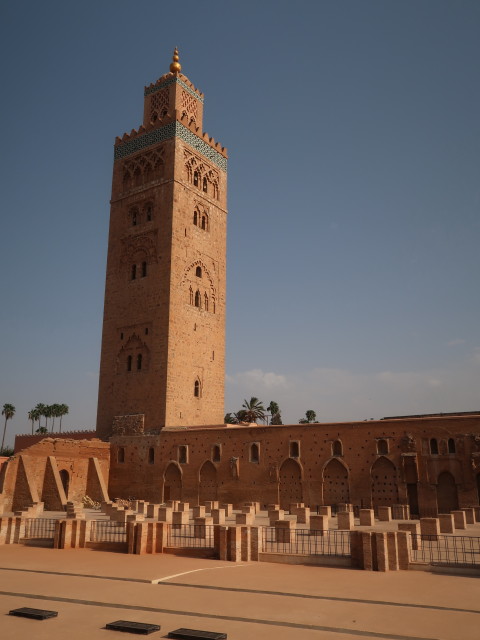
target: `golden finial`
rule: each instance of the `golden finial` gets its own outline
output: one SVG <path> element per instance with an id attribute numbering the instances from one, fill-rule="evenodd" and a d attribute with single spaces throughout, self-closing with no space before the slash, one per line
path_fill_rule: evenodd
<path id="1" fill-rule="evenodd" d="M 179 73 L 181 70 L 181 66 L 179 62 L 179 57 L 178 50 L 175 46 L 175 49 L 173 55 L 173 60 L 171 64 L 170 65 L 170 72 L 175 73 Z"/>

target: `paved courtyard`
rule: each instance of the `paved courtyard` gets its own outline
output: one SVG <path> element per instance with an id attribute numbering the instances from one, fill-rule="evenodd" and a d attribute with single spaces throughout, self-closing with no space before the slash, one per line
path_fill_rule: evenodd
<path id="1" fill-rule="evenodd" d="M 236 564 L 214 560 L 175 557 L 170 555 L 136 556 L 88 550 L 58 550 L 12 545 L 0 546 L 0 609 L 3 613 L 2 638 L 18 638 L 88 640 L 131 637 L 123 633 L 105 630 L 106 623 L 119 619 L 160 624 L 162 630 L 149 637 L 166 637 L 168 631 L 181 627 L 227 632 L 229 640 L 260 639 L 291 640 L 300 638 L 349 640 L 371 638 L 413 640 L 478 640 L 480 625 L 480 577 L 439 574 L 418 571 L 385 573 L 375 573 L 345 569 L 258 563 Z M 10 609 L 24 606 L 57 610 L 58 618 L 43 621 L 28 620 L 6 615 Z"/>

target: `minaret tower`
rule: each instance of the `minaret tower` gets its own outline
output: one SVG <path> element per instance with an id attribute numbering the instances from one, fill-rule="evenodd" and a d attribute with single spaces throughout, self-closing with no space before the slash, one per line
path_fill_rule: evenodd
<path id="1" fill-rule="evenodd" d="M 227 152 L 202 130 L 204 96 L 181 72 L 178 53 L 175 49 L 170 71 L 145 89 L 143 125 L 115 142 L 98 404 L 97 433 L 104 439 L 115 433 L 149 432 L 169 427 L 215 425 L 223 424 L 224 406 L 224 366 L 225 332 Z"/>

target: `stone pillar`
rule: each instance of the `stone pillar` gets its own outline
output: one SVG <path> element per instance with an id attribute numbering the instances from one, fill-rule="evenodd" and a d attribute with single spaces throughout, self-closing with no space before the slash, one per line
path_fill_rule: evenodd
<path id="1" fill-rule="evenodd" d="M 241 526 L 241 560 L 245 562 L 249 562 L 251 558 L 251 532 L 249 526 Z"/>
<path id="2" fill-rule="evenodd" d="M 154 525 L 155 536 L 155 540 L 154 549 L 155 553 L 163 553 L 163 550 L 166 545 L 167 539 L 167 527 L 168 527 L 167 523 L 161 522 L 155 522 Z"/>
<path id="3" fill-rule="evenodd" d="M 228 528 L 224 526 L 219 526 L 215 528 L 215 534 L 214 539 L 216 543 L 215 548 L 215 552 L 218 553 L 219 560 L 225 561 L 229 560 L 228 547 Z"/>
<path id="4" fill-rule="evenodd" d="M 389 571 L 390 570 L 398 571 L 399 567 L 399 562 L 397 542 L 397 532 L 391 531 L 386 533 L 387 542 L 388 562 Z"/>
<path id="5" fill-rule="evenodd" d="M 466 529 L 466 516 L 464 511 L 460 510 L 456 510 L 451 512 L 454 518 L 454 522 L 456 530 L 457 529 L 462 530 Z"/>
<path id="6" fill-rule="evenodd" d="M 179 528 L 183 525 L 185 525 L 189 524 L 189 514 L 188 512 L 184 512 L 174 511 L 172 514 L 172 524 L 173 528 Z"/>
<path id="7" fill-rule="evenodd" d="M 284 520 L 280 520 L 275 523 L 275 542 L 290 543 L 295 540 L 296 522 Z"/>
<path id="8" fill-rule="evenodd" d="M 329 529 L 329 517 L 326 515 L 310 515 L 310 531 L 315 531 L 320 532 L 323 536 L 323 532 Z"/>
<path id="9" fill-rule="evenodd" d="M 410 544 L 412 539 L 411 535 L 406 531 L 398 531 L 397 534 L 398 563 L 398 568 L 401 570 L 408 570 L 410 562 L 411 548 Z"/>
<path id="10" fill-rule="evenodd" d="M 474 508 L 466 507 L 468 508 L 462 508 L 462 511 L 464 511 L 465 515 L 466 524 L 475 524 L 475 517 Z"/>
<path id="11" fill-rule="evenodd" d="M 285 516 L 284 510 L 278 509 L 274 510 L 268 511 L 269 525 L 272 526 L 270 527 L 275 526 L 275 522 L 279 520 L 284 520 Z"/>
<path id="12" fill-rule="evenodd" d="M 236 515 L 236 525 L 253 525 L 255 516 L 255 514 L 251 513 L 239 513 L 237 514 Z"/>
<path id="13" fill-rule="evenodd" d="M 387 537 L 385 532 L 374 532 L 376 550 L 377 570 L 380 572 L 385 572 L 389 570 L 388 557 L 387 541 Z"/>
<path id="14" fill-rule="evenodd" d="M 206 515 L 206 507 L 201 505 L 197 506 L 193 506 L 192 512 L 193 518 L 200 517 L 205 517 Z"/>
<path id="15" fill-rule="evenodd" d="M 156 520 L 158 519 L 158 515 L 160 506 L 157 504 L 149 504 L 147 507 L 147 518 L 152 518 Z"/>
<path id="16" fill-rule="evenodd" d="M 267 512 L 271 511 L 278 510 L 280 509 L 280 505 L 278 504 L 267 504 Z"/>
<path id="17" fill-rule="evenodd" d="M 190 508 L 190 507 L 189 503 L 184 502 L 180 502 L 178 505 L 178 509 L 177 510 L 181 512 L 189 512 Z"/>
<path id="18" fill-rule="evenodd" d="M 408 532 L 411 536 L 411 545 L 412 549 L 417 550 L 422 547 L 420 531 L 420 524 L 413 522 L 409 522 L 405 523 L 398 523 L 398 530 L 402 532 Z"/>
<path id="19" fill-rule="evenodd" d="M 373 534 L 374 533 L 370 532 L 360 531 L 361 539 L 362 552 L 363 564 L 363 569 L 366 570 L 373 571 L 374 567 L 373 548 Z"/>
<path id="20" fill-rule="evenodd" d="M 397 520 L 404 520 L 409 519 L 409 514 L 407 513 L 408 509 L 407 510 L 408 505 L 398 504 L 397 505 L 393 505 L 392 510 L 392 519 Z"/>
<path id="21" fill-rule="evenodd" d="M 318 509 L 318 515 L 324 515 L 328 517 L 329 518 L 331 518 L 331 506 L 327 505 L 328 506 L 319 506 Z"/>
<path id="22" fill-rule="evenodd" d="M 211 514 L 213 519 L 213 523 L 216 525 L 221 525 L 225 524 L 225 511 L 226 510 L 218 508 L 220 509 L 212 509 Z"/>
<path id="23" fill-rule="evenodd" d="M 241 527 L 235 527 L 229 527 L 227 531 L 228 538 L 227 542 L 228 546 L 228 559 L 233 562 L 237 562 L 241 561 Z"/>
<path id="24" fill-rule="evenodd" d="M 221 506 L 221 508 L 225 510 L 225 513 L 226 517 L 230 517 L 232 515 L 233 509 L 233 505 L 230 503 L 222 503 Z"/>
<path id="25" fill-rule="evenodd" d="M 360 509 L 359 512 L 360 525 L 363 526 L 374 526 L 375 522 L 374 514 L 374 510 L 372 509 Z"/>
<path id="26" fill-rule="evenodd" d="M 206 539 L 207 527 L 213 525 L 213 517 L 195 517 L 194 520 L 194 537 L 197 538 Z"/>
<path id="27" fill-rule="evenodd" d="M 250 529 L 250 535 L 251 533 L 250 542 L 251 546 L 250 559 L 252 561 L 259 561 L 259 555 L 262 550 L 262 546 L 261 531 L 259 527 L 253 526 Z"/>
<path id="28" fill-rule="evenodd" d="M 302 524 L 309 524 L 310 518 L 310 508 L 308 507 L 299 507 L 296 511 L 297 523 Z"/>
<path id="29" fill-rule="evenodd" d="M 392 520 L 392 518 L 391 507 L 385 506 L 379 506 L 378 509 L 378 520 L 384 522 L 388 522 Z"/>
<path id="30" fill-rule="evenodd" d="M 353 512 L 349 511 L 345 511 L 337 513 L 338 523 L 338 530 L 352 530 L 354 527 L 354 516 Z"/>
<path id="31" fill-rule="evenodd" d="M 252 505 L 246 505 L 248 506 L 244 506 L 241 508 L 241 512 L 245 514 L 250 514 L 255 515 L 255 507 Z"/>
<path id="32" fill-rule="evenodd" d="M 420 521 L 421 536 L 422 540 L 438 540 L 438 536 L 440 532 L 439 527 L 439 522 L 438 518 L 421 518 Z"/>
<path id="33" fill-rule="evenodd" d="M 455 528 L 454 525 L 454 517 L 451 513 L 449 514 L 439 514 L 438 518 L 439 520 L 439 525 L 440 533 L 454 533 Z"/>
<path id="34" fill-rule="evenodd" d="M 164 522 L 170 523 L 172 522 L 173 514 L 172 508 L 168 507 L 159 507 L 158 514 L 158 520 Z"/>

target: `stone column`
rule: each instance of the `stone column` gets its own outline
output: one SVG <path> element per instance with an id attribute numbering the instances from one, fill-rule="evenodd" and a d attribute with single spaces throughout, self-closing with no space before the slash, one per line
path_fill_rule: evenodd
<path id="1" fill-rule="evenodd" d="M 440 532 L 439 527 L 439 522 L 438 518 L 421 518 L 420 520 L 421 536 L 422 540 L 438 540 L 438 536 Z"/>
<path id="2" fill-rule="evenodd" d="M 469 508 L 462 508 L 462 511 L 464 511 L 465 515 L 466 524 L 475 524 L 475 517 L 474 508 L 473 508 L 467 507 Z"/>
<path id="3" fill-rule="evenodd" d="M 374 510 L 372 509 L 360 509 L 359 512 L 360 525 L 363 526 L 374 526 L 375 522 L 374 515 Z"/>
<path id="4" fill-rule="evenodd" d="M 354 516 L 353 512 L 348 511 L 344 511 L 337 514 L 338 522 L 338 530 L 350 530 L 354 528 Z"/>
<path id="5" fill-rule="evenodd" d="M 275 523 L 275 538 L 276 542 L 286 543 L 290 543 L 295 540 L 296 522 L 284 520 L 280 520 Z"/>

